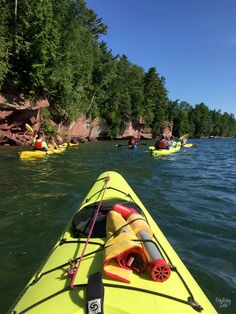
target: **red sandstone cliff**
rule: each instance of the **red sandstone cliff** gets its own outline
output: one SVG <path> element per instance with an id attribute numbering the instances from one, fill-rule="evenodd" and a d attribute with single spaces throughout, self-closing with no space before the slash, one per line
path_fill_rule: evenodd
<path id="1" fill-rule="evenodd" d="M 0 94 L 0 145 L 28 145 L 31 143 L 32 137 L 31 133 L 26 130 L 25 125 L 27 123 L 31 125 L 34 130 L 39 130 L 42 122 L 42 118 L 43 108 L 49 106 L 47 99 L 40 99 L 33 104 L 30 101 L 14 95 L 4 95 Z M 75 137 L 82 140 L 86 139 L 93 140 L 93 139 L 106 138 L 109 131 L 109 127 L 104 119 L 98 118 L 92 120 L 83 115 L 82 114 L 79 118 L 68 126 L 62 125 L 58 125 L 58 131 L 62 136 L 64 138 L 70 138 Z M 151 129 L 145 129 L 144 121 L 141 119 L 135 126 L 130 122 L 125 127 L 117 138 L 121 139 L 133 136 L 136 138 L 149 139 L 153 138 L 153 134 Z M 172 135 L 173 124 L 171 121 L 164 132 L 168 136 Z"/>

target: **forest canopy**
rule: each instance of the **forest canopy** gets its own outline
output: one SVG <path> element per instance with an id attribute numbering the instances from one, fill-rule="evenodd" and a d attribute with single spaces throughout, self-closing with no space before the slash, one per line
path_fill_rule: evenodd
<path id="1" fill-rule="evenodd" d="M 111 50 L 104 41 L 100 41 L 99 36 L 107 33 L 107 27 L 94 11 L 88 8 L 84 0 L 46 0 L 42 1 L 30 0 L 13 1 L 5 0 L 0 0 L 0 84 L 2 92 L 14 88 L 19 94 L 29 97 L 33 100 L 43 96 L 48 98 L 50 105 L 50 114 L 52 119 L 57 122 L 69 123 L 84 114 L 92 118 L 103 117 L 111 127 L 111 135 L 117 135 L 128 122 L 138 123 L 141 119 L 145 122 L 145 126 L 157 131 L 163 131 L 167 121 L 174 120 L 174 135 L 179 136 L 185 133 L 190 133 L 194 137 L 211 136 L 236 136 L 236 121 L 234 115 L 210 109 L 203 103 L 193 105 L 175 100 L 170 100 L 165 84 L 165 78 L 158 73 L 156 67 L 152 67 L 146 72 L 138 65 L 131 62 L 126 55 L 113 55 Z"/>

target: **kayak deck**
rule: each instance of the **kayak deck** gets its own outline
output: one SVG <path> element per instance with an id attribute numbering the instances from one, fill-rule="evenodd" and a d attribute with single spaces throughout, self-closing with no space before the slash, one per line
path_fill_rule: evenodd
<path id="1" fill-rule="evenodd" d="M 169 279 L 163 282 L 154 282 L 148 270 L 141 274 L 132 273 L 130 284 L 112 279 L 103 274 L 103 285 L 105 290 L 104 305 L 104 313 L 110 314 L 127 313 L 163 313 L 167 314 L 182 313 L 190 314 L 198 312 L 210 314 L 217 313 L 201 289 L 191 275 L 161 231 L 137 196 L 122 176 L 115 172 L 111 171 L 101 174 L 94 184 L 82 203 L 80 208 L 75 215 L 87 214 L 89 206 L 97 207 L 101 204 L 112 201 L 124 203 L 130 202 L 136 208 L 140 209 L 144 218 L 153 231 L 153 240 L 158 247 L 163 257 L 171 267 L 172 271 Z M 12 313 L 18 314 L 22 313 L 39 314 L 47 313 L 54 314 L 74 314 L 85 313 L 87 305 L 86 300 L 88 279 L 91 274 L 102 271 L 103 267 L 106 238 L 93 236 L 89 240 L 85 252 L 84 247 L 88 236 L 76 236 L 72 230 L 72 219 L 67 226 L 65 231 L 54 247 L 49 257 L 38 272 L 34 275 L 13 307 Z M 70 289 L 70 279 L 67 273 L 68 268 L 79 261 L 84 250 L 84 254 L 74 283 L 74 289 Z M 97 230 L 101 230 L 101 225 L 97 225 Z"/>

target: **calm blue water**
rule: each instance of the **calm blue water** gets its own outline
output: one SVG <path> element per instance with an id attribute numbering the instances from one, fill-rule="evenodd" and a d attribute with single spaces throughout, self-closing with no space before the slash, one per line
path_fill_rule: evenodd
<path id="1" fill-rule="evenodd" d="M 47 255 L 68 221 L 85 196 L 94 180 L 105 170 L 117 171 L 124 176 L 150 212 L 219 313 L 236 314 L 236 175 L 236 139 L 203 139 L 190 141 L 197 144 L 197 148 L 183 149 L 174 155 L 159 159 L 151 158 L 147 148 L 154 143 L 149 141 L 147 146 L 140 146 L 135 150 L 130 150 L 125 147 L 115 148 L 116 144 L 124 142 L 102 142 L 81 145 L 78 149 L 72 148 L 63 154 L 33 161 L 20 161 L 17 156 L 17 148 L 0 148 L 0 240 L 1 248 L 0 271 L 0 312 L 4 314 L 16 297 Z"/>

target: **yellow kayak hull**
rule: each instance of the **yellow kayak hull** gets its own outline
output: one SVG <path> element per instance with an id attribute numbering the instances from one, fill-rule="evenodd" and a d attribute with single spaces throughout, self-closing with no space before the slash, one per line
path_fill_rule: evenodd
<path id="1" fill-rule="evenodd" d="M 68 148 L 69 147 L 78 147 L 79 143 L 64 143 L 63 142 L 62 147 Z"/>
<path id="2" fill-rule="evenodd" d="M 182 147 L 185 148 L 192 148 L 198 146 L 196 144 L 190 143 L 186 143 L 188 144 L 183 144 Z"/>
<path id="3" fill-rule="evenodd" d="M 62 148 L 56 149 L 49 149 L 48 151 L 34 150 L 28 151 L 24 151 L 18 152 L 19 158 L 22 159 L 31 159 L 45 157 L 49 155 L 54 154 L 62 153 L 67 149 L 63 147 Z"/>
<path id="4" fill-rule="evenodd" d="M 150 146 L 149 149 L 151 152 L 153 157 L 159 157 L 172 154 L 180 150 L 181 146 L 179 145 L 175 147 L 171 147 L 168 149 L 160 149 L 156 150 L 154 146 Z"/>
<path id="5" fill-rule="evenodd" d="M 85 198 L 76 214 L 86 213 L 90 205 L 95 203 L 102 204 L 106 201 L 131 202 L 134 206 L 138 206 L 154 234 L 153 239 L 166 261 L 174 267 L 168 280 L 161 282 L 153 281 L 148 271 L 142 274 L 132 274 L 130 284 L 111 279 L 103 274 L 102 280 L 105 292 L 104 303 L 104 313 L 111 314 L 130 313 L 128 314 L 147 313 L 172 314 L 192 314 L 197 313 L 197 309 L 201 309 L 201 313 L 212 314 L 217 313 L 206 296 L 187 269 L 137 196 L 122 176 L 116 172 L 108 171 L 100 175 Z M 32 278 L 11 309 L 10 313 L 49 314 L 85 314 L 87 305 L 86 300 L 88 279 L 90 275 L 102 270 L 105 239 L 104 237 L 94 237 L 89 239 L 87 247 L 84 251 L 87 236 L 74 237 L 72 230 L 72 219 L 61 237 L 52 250 L 48 258 Z M 67 273 L 71 260 L 78 261 L 83 251 L 84 253 L 74 284 L 74 288 L 70 290 L 70 280 Z"/>

